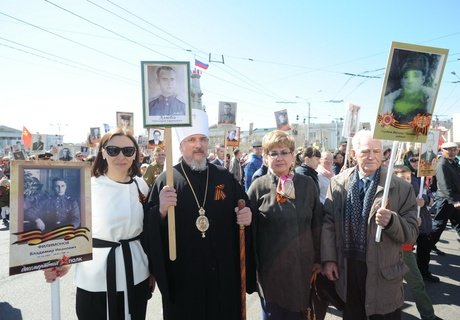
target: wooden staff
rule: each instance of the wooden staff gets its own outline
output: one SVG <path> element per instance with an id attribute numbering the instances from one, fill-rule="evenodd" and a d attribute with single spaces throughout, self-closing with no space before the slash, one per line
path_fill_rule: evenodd
<path id="1" fill-rule="evenodd" d="M 240 251 L 240 267 L 241 289 L 241 319 L 246 320 L 246 263 L 245 258 L 246 260 L 245 245 L 245 229 L 244 225 L 240 225 L 239 233 Z M 241 199 L 238 202 L 238 207 L 241 211 L 245 206 L 245 200 Z"/>
<path id="2" fill-rule="evenodd" d="M 166 185 L 173 187 L 174 183 L 173 178 L 173 167 L 172 163 L 173 159 L 172 152 L 172 131 L 170 127 L 166 127 L 164 137 L 166 148 Z M 176 246 L 175 216 L 175 209 L 173 205 L 168 208 L 168 215 L 167 213 L 168 221 L 168 229 L 169 251 L 169 256 L 171 261 L 175 261 L 177 257 Z"/>

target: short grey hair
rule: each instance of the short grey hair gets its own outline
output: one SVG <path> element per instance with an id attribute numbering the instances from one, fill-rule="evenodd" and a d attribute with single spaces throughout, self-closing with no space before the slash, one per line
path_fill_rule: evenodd
<path id="1" fill-rule="evenodd" d="M 372 131 L 366 130 L 359 130 L 354 136 L 352 139 L 352 147 L 355 151 L 359 150 L 362 141 L 366 140 L 378 140 L 382 145 L 383 148 L 383 143 L 382 141 L 378 139 L 374 139 Z"/>

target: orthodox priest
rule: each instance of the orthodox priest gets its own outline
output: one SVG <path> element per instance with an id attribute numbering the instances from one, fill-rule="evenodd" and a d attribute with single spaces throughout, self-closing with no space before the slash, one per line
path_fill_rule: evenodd
<path id="1" fill-rule="evenodd" d="M 239 199 L 248 200 L 241 187 L 225 167 L 213 165 L 207 161 L 208 140 L 208 122 L 207 115 L 203 110 L 192 109 L 192 127 L 175 128 L 180 145 L 181 158 L 173 170 L 174 186 L 166 186 L 166 172 L 162 173 L 154 183 L 149 201 L 151 209 L 147 211 L 148 219 L 154 222 L 146 224 L 147 248 L 150 261 L 153 266 L 153 273 L 162 292 L 164 318 L 170 320 L 194 319 L 199 320 L 233 320 L 241 318 L 240 284 L 239 225 L 249 226 L 253 217 L 248 205 L 240 210 L 237 205 Z M 171 262 L 168 255 L 168 227 L 167 212 L 169 206 L 175 206 L 176 236 L 177 259 Z M 247 292 L 252 293 L 255 289 L 255 273 L 252 259 L 246 259 Z M 248 258 L 252 256 L 250 227 L 246 227 L 246 253 Z M 157 230 L 161 236 L 161 247 L 155 242 Z M 158 229 L 154 226 L 158 221 Z"/>

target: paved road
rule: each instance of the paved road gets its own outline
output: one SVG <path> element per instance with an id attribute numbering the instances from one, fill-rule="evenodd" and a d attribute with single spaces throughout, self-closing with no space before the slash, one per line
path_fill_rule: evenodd
<path id="1" fill-rule="evenodd" d="M 50 285 L 45 283 L 42 273 L 36 272 L 8 277 L 9 231 L 0 223 L 0 320 L 42 320 L 51 319 L 51 301 Z M 442 279 L 440 284 L 427 283 L 427 291 L 432 298 L 436 314 L 443 319 L 452 320 L 459 320 L 460 314 L 460 243 L 452 230 L 448 229 L 443 235 L 438 247 L 448 254 L 444 256 L 432 255 L 431 271 Z M 72 281 L 72 273 L 60 281 L 61 293 L 61 320 L 76 320 L 74 309 L 75 301 L 75 291 Z M 154 296 L 149 302 L 147 320 L 161 320 L 161 296 L 156 289 Z M 261 320 L 259 302 L 257 294 L 248 295 L 248 307 L 247 320 Z M 406 289 L 406 301 L 403 311 L 403 320 L 420 319 L 410 293 Z M 340 313 L 331 308 L 326 320 L 341 319 Z"/>

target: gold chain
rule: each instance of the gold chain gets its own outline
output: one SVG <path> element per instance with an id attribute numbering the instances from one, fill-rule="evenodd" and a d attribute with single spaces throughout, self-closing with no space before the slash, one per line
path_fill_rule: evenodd
<path id="1" fill-rule="evenodd" d="M 192 185 L 185 171 L 181 160 L 181 167 L 185 176 L 186 179 L 191 189 L 193 195 L 197 204 L 199 210 L 204 209 L 205 204 L 207 196 L 208 185 L 209 177 L 209 168 L 206 169 L 207 171 L 206 185 L 204 198 L 202 206 L 200 206 L 199 202 Z"/>

